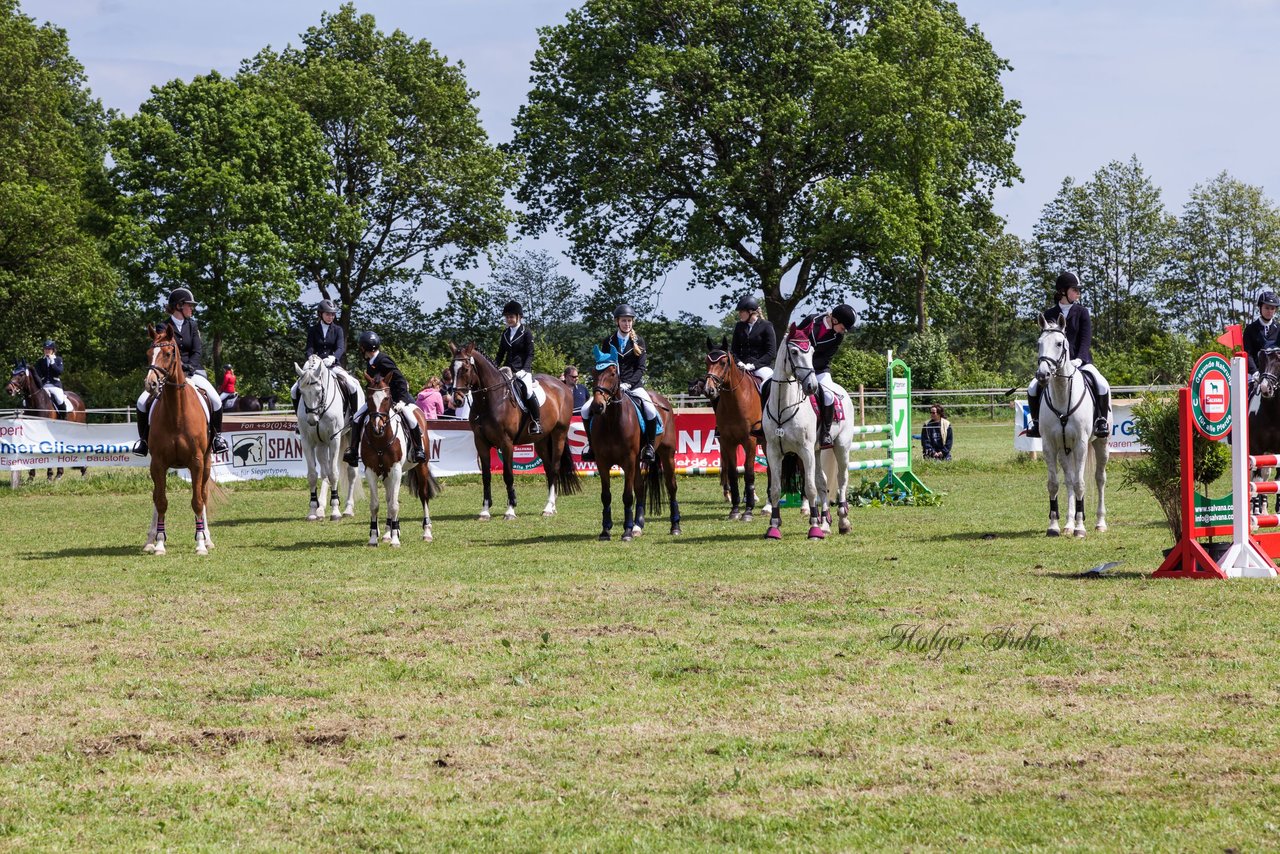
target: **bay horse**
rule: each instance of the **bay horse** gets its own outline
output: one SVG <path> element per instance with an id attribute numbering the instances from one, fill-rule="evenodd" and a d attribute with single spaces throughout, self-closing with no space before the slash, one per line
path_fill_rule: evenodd
<path id="1" fill-rule="evenodd" d="M 208 417 L 196 387 L 188 382 L 182 367 L 180 351 L 171 325 L 166 324 L 158 329 L 148 324 L 147 330 L 152 342 L 147 349 L 148 367 L 144 385 L 155 401 L 150 409 L 150 472 L 153 483 L 153 517 L 144 552 L 163 556 L 166 550 L 165 516 L 168 506 L 166 483 L 168 471 L 173 468 L 186 468 L 190 472 L 192 493 L 191 506 L 195 516 L 196 554 L 205 556 L 213 546 L 207 515 L 212 466 L 211 437 Z"/>
<path id="2" fill-rule="evenodd" d="M 330 505 L 330 520 L 335 521 L 352 516 L 360 482 L 356 468 L 343 462 L 351 437 L 339 380 L 318 355 L 312 354 L 302 367 L 294 363 L 298 378 L 299 401 L 296 412 L 296 422 L 306 466 L 310 495 L 308 521 L 324 520 L 326 500 Z M 357 410 L 365 404 L 363 391 L 357 389 Z M 340 511 L 341 494 L 345 490 L 345 507 Z"/>
<path id="3" fill-rule="evenodd" d="M 375 548 L 379 543 L 378 513 L 379 505 L 379 480 L 383 483 L 387 505 L 386 521 L 387 530 L 382 539 L 394 547 L 400 547 L 399 495 L 408 444 L 412 440 L 399 415 L 392 410 L 394 399 L 384 377 L 366 375 L 368 394 L 367 422 L 361 440 L 361 458 L 364 463 L 370 491 L 370 532 L 368 545 Z M 433 540 L 432 525 L 429 513 L 429 503 L 440 491 L 438 482 L 430 472 L 428 462 L 410 464 L 407 473 L 411 494 L 421 502 L 423 512 L 422 539 L 428 542 Z M 429 446 L 425 417 L 418 406 L 411 408 L 418 421 L 425 443 Z"/>
<path id="4" fill-rule="evenodd" d="M 1039 318 L 1041 332 L 1037 344 L 1038 353 L 1036 376 L 1042 390 L 1039 424 L 1044 455 L 1048 470 L 1049 523 L 1047 536 L 1059 537 L 1058 468 L 1060 464 L 1067 484 L 1067 518 L 1065 533 L 1084 538 L 1085 477 L 1088 457 L 1092 455 L 1095 462 L 1095 480 L 1098 493 L 1095 531 L 1106 532 L 1105 505 L 1106 465 L 1108 458 L 1108 437 L 1094 438 L 1094 401 L 1086 385 L 1083 373 L 1073 362 L 1065 330 L 1065 317 L 1048 322 L 1042 313 Z"/>
<path id="5" fill-rule="evenodd" d="M 728 521 L 752 521 L 757 499 L 755 488 L 757 440 L 752 431 L 761 420 L 762 410 L 760 397 L 751 374 L 740 368 L 728 349 L 727 339 L 723 338 L 718 346 L 708 338 L 707 371 L 702 381 L 703 394 L 713 403 L 721 453 L 721 477 L 727 481 L 731 505 Z M 744 454 L 743 484 L 745 501 L 740 499 L 737 465 L 739 450 Z"/>
<path id="6" fill-rule="evenodd" d="M 607 355 L 597 347 L 595 351 L 595 368 L 592 373 L 592 400 L 590 407 L 589 441 L 594 453 L 601 483 L 602 511 L 602 530 L 598 538 L 601 542 L 610 540 L 613 523 L 611 508 L 611 468 L 616 465 L 623 470 L 624 531 L 621 541 L 629 541 L 642 534 L 645 521 L 645 499 L 647 494 L 650 514 L 660 517 L 664 484 L 668 496 L 672 535 L 681 535 L 675 466 L 677 435 L 671 403 L 653 390 L 649 394 L 662 420 L 663 430 L 655 439 L 656 460 L 645 469 L 639 459 L 643 432 L 637 407 L 621 387 L 616 350 Z"/>
<path id="7" fill-rule="evenodd" d="M 6 388 L 7 395 L 22 397 L 22 415 L 78 423 L 86 423 L 86 407 L 80 396 L 73 392 L 63 391 L 69 405 L 69 411 L 65 413 L 58 409 L 49 393 L 42 387 L 31 368 L 23 360 L 16 363 Z M 63 467 L 57 467 L 55 477 L 53 468 L 46 469 L 46 477 L 50 480 L 60 480 L 64 472 Z M 35 468 L 29 470 L 28 480 L 33 480 L 36 474 Z M 82 477 L 87 474 L 87 467 L 78 467 Z"/>
<path id="8" fill-rule="evenodd" d="M 809 516 L 809 539 L 824 539 L 822 504 L 819 495 L 820 476 L 817 471 L 818 418 L 808 398 L 820 391 L 813 360 L 812 344 L 808 338 L 798 334 L 793 323 L 775 357 L 773 380 L 768 401 L 764 407 L 762 418 L 769 472 L 768 493 L 770 524 L 765 535 L 766 539 L 781 540 L 781 511 L 779 504 L 781 492 L 797 492 L 802 483 Z"/>
<path id="9" fill-rule="evenodd" d="M 567 384 L 547 374 L 537 374 L 535 378 L 547 394 L 540 412 L 542 432 L 536 435 L 529 432 L 529 420 L 515 401 L 511 381 L 489 358 L 470 343 L 460 348 L 451 343 L 455 400 L 470 394 L 471 402 L 468 416 L 481 469 L 483 494 L 480 522 L 491 519 L 491 448 L 498 448 L 502 461 L 502 472 L 508 503 L 503 519 L 510 520 L 516 517 L 513 459 L 515 445 L 533 444 L 542 462 L 548 489 L 548 499 L 541 515 L 548 517 L 557 513 L 557 494 L 576 494 L 582 491 L 580 479 L 574 466 L 568 443 L 569 428 L 574 411 L 572 390 Z"/>

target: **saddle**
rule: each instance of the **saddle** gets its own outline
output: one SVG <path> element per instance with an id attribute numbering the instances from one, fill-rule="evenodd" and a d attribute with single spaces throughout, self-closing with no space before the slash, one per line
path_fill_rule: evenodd
<path id="1" fill-rule="evenodd" d="M 644 416 L 644 400 L 630 390 L 626 390 L 625 393 L 628 400 L 632 403 L 635 408 L 638 421 L 643 429 L 648 423 L 648 419 Z M 661 435 L 664 431 L 664 426 L 660 413 L 655 422 L 656 426 L 655 435 Z"/>

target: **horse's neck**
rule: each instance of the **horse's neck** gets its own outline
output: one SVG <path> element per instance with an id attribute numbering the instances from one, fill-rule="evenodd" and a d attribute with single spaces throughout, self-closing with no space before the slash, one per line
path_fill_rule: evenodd
<path id="1" fill-rule="evenodd" d="M 1066 395 L 1070 393 L 1074 386 L 1076 378 L 1080 371 L 1077 369 L 1065 374 L 1059 372 L 1050 378 L 1049 384 L 1050 392 L 1056 402 L 1064 400 Z"/>

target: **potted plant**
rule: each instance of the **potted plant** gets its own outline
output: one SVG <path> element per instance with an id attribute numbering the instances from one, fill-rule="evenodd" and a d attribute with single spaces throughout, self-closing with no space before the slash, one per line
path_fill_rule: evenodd
<path id="1" fill-rule="evenodd" d="M 1182 473 L 1181 461 L 1179 408 L 1176 395 L 1149 395 L 1133 407 L 1136 436 L 1150 450 L 1144 455 L 1127 461 L 1123 473 L 1123 481 L 1126 486 L 1140 485 L 1150 490 L 1164 513 L 1175 543 L 1182 537 L 1182 524 L 1180 489 Z M 1194 465 L 1193 478 L 1204 490 L 1226 472 L 1230 463 L 1230 453 L 1225 443 L 1213 441 L 1195 433 L 1193 439 Z"/>

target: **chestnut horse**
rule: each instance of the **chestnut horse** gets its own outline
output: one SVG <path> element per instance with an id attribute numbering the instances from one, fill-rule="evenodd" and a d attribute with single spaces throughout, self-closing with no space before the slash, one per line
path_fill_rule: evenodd
<path id="1" fill-rule="evenodd" d="M 651 390 L 649 394 L 662 419 L 663 431 L 655 440 L 656 460 L 644 472 L 640 460 L 642 428 L 636 406 L 620 385 L 616 350 L 606 357 L 597 347 L 595 369 L 592 375 L 592 397 L 589 436 L 601 482 L 603 521 L 599 541 L 610 541 L 613 524 L 611 509 L 611 468 L 616 465 L 623 470 L 624 533 L 621 540 L 629 541 L 643 533 L 646 491 L 649 499 L 649 513 L 660 517 L 664 482 L 669 499 L 672 536 L 681 533 L 675 469 L 677 438 L 672 407 L 666 398 Z"/>
<path id="2" fill-rule="evenodd" d="M 211 438 L 208 417 L 196 387 L 188 382 L 182 367 L 181 356 L 171 325 L 166 324 L 158 329 L 148 324 L 147 330 L 152 342 L 146 351 L 149 363 L 144 385 L 155 401 L 150 410 L 150 471 L 153 484 L 153 517 L 144 552 L 165 555 L 165 517 L 168 505 L 166 480 L 170 468 L 185 468 L 190 471 L 192 492 L 191 506 L 195 516 L 196 554 L 205 555 L 214 546 L 208 526 L 207 512 L 212 466 Z"/>
<path id="3" fill-rule="evenodd" d="M 77 394 L 69 391 L 63 391 L 71 411 L 64 413 L 56 407 L 50 395 L 39 383 L 34 373 L 24 361 L 19 361 L 15 366 L 5 391 L 10 395 L 23 397 L 22 415 L 80 423 L 86 423 L 85 403 Z M 55 476 L 52 467 L 46 470 L 47 479 L 61 479 L 64 472 L 63 467 L 58 467 Z M 33 480 L 36 473 L 35 469 L 30 469 L 28 480 Z M 82 477 L 87 473 L 87 467 L 78 467 Z"/>
<path id="4" fill-rule="evenodd" d="M 708 338 L 707 372 L 703 380 L 704 394 L 714 405 L 721 455 L 721 477 L 727 479 L 732 507 L 728 519 L 732 521 L 752 521 L 757 499 L 755 488 L 755 459 L 758 439 L 751 432 L 761 421 L 761 400 L 751 375 L 739 367 L 727 347 L 727 341 L 723 339 L 719 347 Z M 744 473 L 745 509 L 740 509 L 737 463 L 740 448 L 744 454 Z"/>
<path id="5" fill-rule="evenodd" d="M 581 484 L 568 446 L 568 433 L 573 413 L 573 391 L 560 380 L 545 374 L 537 374 L 536 379 L 547 395 L 540 412 L 541 434 L 530 434 L 528 420 L 515 401 L 510 379 L 472 343 L 460 348 L 452 344 L 455 404 L 459 405 L 468 392 L 472 398 L 469 417 L 482 474 L 483 496 L 479 521 L 491 519 L 491 448 L 498 448 L 503 464 L 503 479 L 509 501 L 503 519 L 510 520 L 516 518 L 516 500 L 513 471 L 513 455 L 516 444 L 533 444 L 542 461 L 548 489 L 548 499 L 542 515 L 547 518 L 557 512 L 557 494 L 575 494 L 581 492 Z"/>
<path id="6" fill-rule="evenodd" d="M 405 428 L 399 415 L 392 410 L 395 401 L 383 376 L 373 377 L 366 374 L 368 389 L 367 423 L 363 431 L 360 449 L 368 480 L 371 508 L 369 546 L 375 547 L 380 543 L 377 516 L 379 504 L 378 481 L 384 484 L 387 506 L 387 532 L 381 537 L 393 547 L 399 547 L 399 493 L 404 470 L 405 451 L 412 438 Z M 429 501 L 439 493 L 439 484 L 429 471 L 428 462 L 411 465 L 408 471 L 410 492 L 420 500 L 423 510 L 422 539 L 429 542 L 433 539 L 431 519 L 429 513 Z M 413 406 L 412 411 L 418 420 L 425 444 L 429 444 L 425 418 L 420 408 Z"/>

